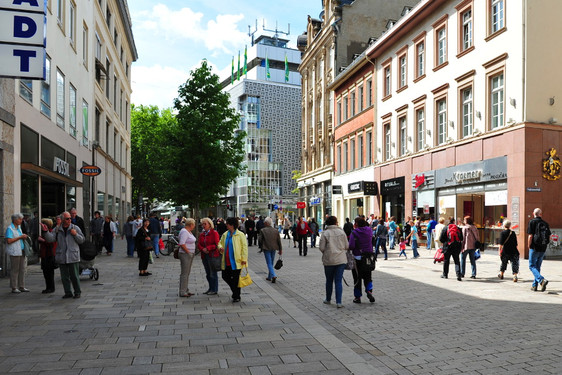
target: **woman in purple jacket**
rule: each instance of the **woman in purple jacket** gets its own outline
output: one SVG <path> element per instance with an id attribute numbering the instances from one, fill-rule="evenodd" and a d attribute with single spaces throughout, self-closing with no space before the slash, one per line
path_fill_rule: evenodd
<path id="1" fill-rule="evenodd" d="M 365 255 L 369 255 L 373 254 L 373 250 L 372 239 L 373 235 L 372 230 L 366 220 L 359 217 L 355 219 L 354 228 L 349 238 L 349 249 L 351 249 L 356 260 L 355 267 L 352 271 L 354 282 L 354 303 L 361 303 L 362 289 L 361 284 L 363 281 L 367 297 L 372 304 L 376 301 L 372 293 L 373 286 L 372 281 L 372 271 L 366 263 Z"/>

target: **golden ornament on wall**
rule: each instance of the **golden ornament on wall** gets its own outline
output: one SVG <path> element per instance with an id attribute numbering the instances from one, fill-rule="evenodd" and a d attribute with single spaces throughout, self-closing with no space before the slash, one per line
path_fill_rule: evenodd
<path id="1" fill-rule="evenodd" d="M 543 159 L 542 164 L 543 178 L 551 181 L 555 181 L 560 179 L 560 158 L 558 157 L 556 149 L 552 148 L 546 152 L 547 158 Z"/>

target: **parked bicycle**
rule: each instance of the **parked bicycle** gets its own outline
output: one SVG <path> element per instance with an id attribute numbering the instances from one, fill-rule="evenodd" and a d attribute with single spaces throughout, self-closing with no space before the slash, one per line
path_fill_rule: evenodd
<path id="1" fill-rule="evenodd" d="M 179 247 L 179 238 L 174 235 L 170 235 L 165 242 L 165 244 L 164 249 L 159 253 L 165 256 L 167 256 L 173 253 L 175 249 Z"/>

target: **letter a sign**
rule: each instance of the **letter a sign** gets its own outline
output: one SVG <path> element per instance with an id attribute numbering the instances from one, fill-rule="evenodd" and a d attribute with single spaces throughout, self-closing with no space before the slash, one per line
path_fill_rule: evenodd
<path id="1" fill-rule="evenodd" d="M 0 76 L 18 78 L 45 79 L 46 15 L 46 0 L 0 0 Z"/>

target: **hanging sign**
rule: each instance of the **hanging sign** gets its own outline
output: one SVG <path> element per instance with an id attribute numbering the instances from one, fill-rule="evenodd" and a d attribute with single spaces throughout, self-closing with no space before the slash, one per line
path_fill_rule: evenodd
<path id="1" fill-rule="evenodd" d="M 80 168 L 80 172 L 85 176 L 93 177 L 98 175 L 101 174 L 101 168 L 100 168 L 96 166 L 82 166 L 84 167 Z"/>

